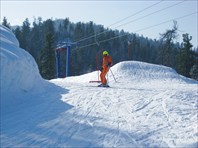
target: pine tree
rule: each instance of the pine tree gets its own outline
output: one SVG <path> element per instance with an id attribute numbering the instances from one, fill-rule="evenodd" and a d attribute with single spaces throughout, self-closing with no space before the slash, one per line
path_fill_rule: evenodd
<path id="1" fill-rule="evenodd" d="M 14 31 L 14 33 L 19 42 L 19 46 L 20 45 L 22 41 L 21 37 L 22 39 L 22 33 L 19 27 L 17 27 Z"/>
<path id="2" fill-rule="evenodd" d="M 198 81 L 198 62 L 196 62 L 193 66 L 190 71 L 190 74 L 191 78 L 192 78 Z"/>
<path id="3" fill-rule="evenodd" d="M 191 43 L 190 42 L 192 39 L 192 37 L 187 34 L 183 34 L 183 42 L 184 46 L 181 50 L 177 57 L 177 69 L 178 73 L 179 73 L 187 77 L 190 77 L 190 71 L 193 65 L 194 58 L 193 57 L 191 49 L 193 47 Z"/>
<path id="4" fill-rule="evenodd" d="M 45 47 L 42 51 L 40 59 L 40 72 L 43 78 L 48 79 L 48 80 L 51 79 L 55 78 L 55 60 L 54 43 L 54 38 L 52 33 L 50 33 L 46 35 L 46 43 Z"/>
<path id="5" fill-rule="evenodd" d="M 41 46 L 44 46 L 40 43 L 42 43 L 42 22 L 41 24 L 42 19 L 40 18 L 37 19 L 39 20 L 35 19 L 33 23 L 33 28 L 31 29 L 30 38 L 30 43 L 29 41 L 30 47 L 30 53 L 34 58 L 37 62 L 38 60 L 38 56 L 39 58 L 40 51 L 43 47 Z"/>
<path id="6" fill-rule="evenodd" d="M 69 18 L 66 18 L 63 23 L 64 29 L 64 37 L 63 35 L 64 38 L 69 37 L 70 37 L 69 31 L 69 27 L 70 23 Z"/>
<path id="7" fill-rule="evenodd" d="M 161 38 L 162 44 L 160 50 L 159 57 L 161 60 L 161 64 L 167 66 L 174 68 L 175 68 L 176 61 L 175 60 L 174 49 L 175 51 L 174 46 L 174 42 L 173 44 L 174 39 L 176 39 L 178 35 L 177 32 L 178 28 L 177 23 L 178 22 L 174 21 L 173 29 L 169 30 L 168 29 L 165 33 L 161 34 Z"/>
<path id="8" fill-rule="evenodd" d="M 21 32 L 21 36 L 20 47 L 28 51 L 29 53 L 30 51 L 30 24 L 28 18 L 26 18 L 26 19 L 23 23 Z"/>
<path id="9" fill-rule="evenodd" d="M 3 19 L 2 25 L 10 29 L 11 28 L 10 23 L 9 24 L 5 16 Z"/>

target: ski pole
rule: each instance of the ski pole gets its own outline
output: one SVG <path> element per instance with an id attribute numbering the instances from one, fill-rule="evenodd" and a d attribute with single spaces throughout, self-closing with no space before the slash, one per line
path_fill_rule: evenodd
<path id="1" fill-rule="evenodd" d="M 107 74 L 107 85 L 109 81 L 108 74 L 107 72 Z"/>
<path id="2" fill-rule="evenodd" d="M 113 74 L 113 73 L 110 68 L 109 68 L 113 77 L 115 81 L 116 82 L 117 82 Z"/>

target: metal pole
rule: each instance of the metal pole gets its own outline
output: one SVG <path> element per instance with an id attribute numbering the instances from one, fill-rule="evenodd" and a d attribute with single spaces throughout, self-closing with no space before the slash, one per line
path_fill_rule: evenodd
<path id="1" fill-rule="evenodd" d="M 55 50 L 56 56 L 56 77 L 59 78 L 60 78 L 60 52 L 57 50 Z"/>
<path id="2" fill-rule="evenodd" d="M 66 77 L 68 77 L 70 72 L 69 69 L 70 71 L 70 46 L 67 46 L 67 51 L 66 64 Z"/>

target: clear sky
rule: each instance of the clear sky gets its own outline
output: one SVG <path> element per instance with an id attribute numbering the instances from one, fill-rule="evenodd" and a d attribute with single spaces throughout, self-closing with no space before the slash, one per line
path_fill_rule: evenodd
<path id="1" fill-rule="evenodd" d="M 198 12 L 198 0 L 166 0 L 162 1 L 160 0 L 146 1 L 141 0 L 141 1 L 130 0 L 126 1 L 108 1 L 63 1 L 65 0 L 57 1 L 53 0 L 47 1 L 48 0 L 40 1 L 36 0 L 32 1 L 5 0 L 1 0 L 1 23 L 4 16 L 7 18 L 11 25 L 22 25 L 23 21 L 27 18 L 31 21 L 29 22 L 32 23 L 34 19 L 40 17 L 44 20 L 51 18 L 54 20 L 59 18 L 65 19 L 67 16 L 70 20 L 70 21 L 75 23 L 80 21 L 85 22 L 93 21 L 94 23 L 103 25 L 112 29 L 123 30 L 132 33 L 137 33 L 146 37 L 154 39 L 159 39 L 160 36 L 159 33 L 164 33 L 168 29 L 172 29 L 173 21 L 168 22 L 158 26 L 148 29 L 144 30 L 145 28 L 159 24 L 163 22 L 179 18 L 177 21 L 179 28 L 179 37 L 177 41 L 182 42 L 182 34 L 189 33 L 193 37 L 192 42 L 194 46 L 198 47 Z M 132 15 L 133 16 L 115 25 L 111 26 L 110 25 L 118 21 Z M 140 13 L 136 13 L 155 4 L 156 5 Z M 196 12 L 195 14 L 181 18 L 183 16 L 190 14 Z M 120 25 L 127 23 L 129 24 L 120 27 L 116 27 Z"/>

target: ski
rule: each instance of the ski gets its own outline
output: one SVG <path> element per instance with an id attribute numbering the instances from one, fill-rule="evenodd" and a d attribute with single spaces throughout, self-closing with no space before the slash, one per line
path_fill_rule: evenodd
<path id="1" fill-rule="evenodd" d="M 89 83 L 101 83 L 101 81 L 89 81 Z"/>
<path id="2" fill-rule="evenodd" d="M 107 84 L 105 85 L 101 84 L 97 86 L 100 87 L 108 87 L 106 88 L 111 87 Z"/>

